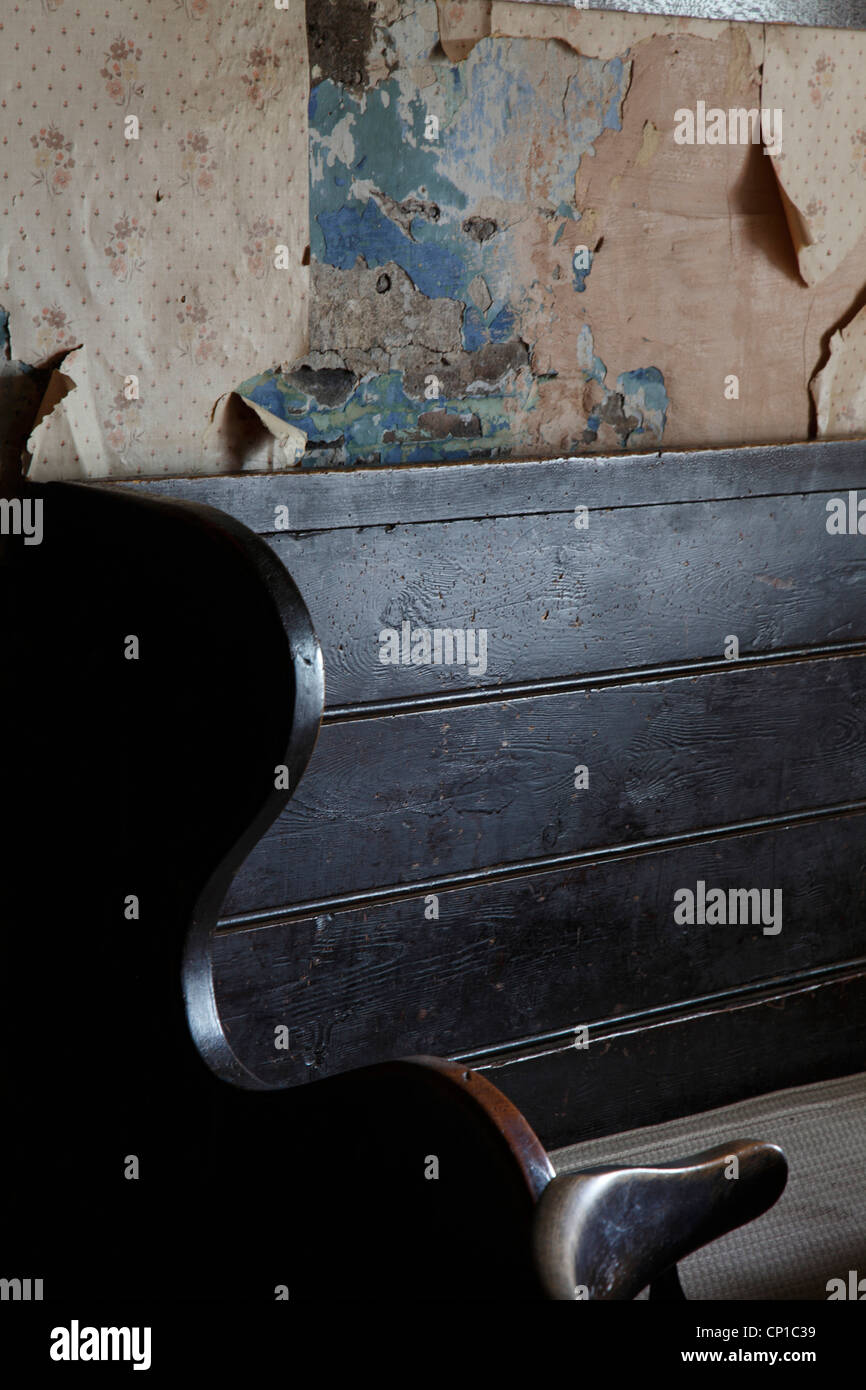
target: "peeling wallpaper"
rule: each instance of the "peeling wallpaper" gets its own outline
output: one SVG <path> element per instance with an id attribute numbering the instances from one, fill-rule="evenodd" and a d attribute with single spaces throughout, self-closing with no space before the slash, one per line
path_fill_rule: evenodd
<path id="1" fill-rule="evenodd" d="M 343 3 L 336 26 L 334 0 L 308 0 L 311 47 L 310 152 L 311 286 L 310 353 L 245 382 L 242 391 L 307 435 L 307 466 L 703 446 L 806 439 L 829 418 L 856 430 L 859 413 L 816 410 L 809 391 L 828 362 L 831 336 L 851 319 L 866 277 L 863 231 L 845 227 L 843 251 L 813 284 L 797 264 L 789 212 L 764 149 L 675 146 L 674 111 L 695 104 L 760 107 L 765 26 L 607 14 L 485 0 Z M 861 36 L 814 31 L 794 39 L 803 48 L 863 43 Z M 811 128 L 803 123 L 796 137 L 805 167 Z"/>
<path id="2" fill-rule="evenodd" d="M 777 28 L 767 78 L 767 26 L 588 12 L 487 0 L 306 0 L 306 52 L 240 126 L 247 34 L 236 7 L 147 0 L 149 16 L 164 12 L 180 51 L 203 40 L 239 87 L 229 95 L 237 151 L 250 141 L 250 169 L 241 176 L 226 157 L 207 190 L 189 189 L 177 145 L 202 121 L 219 122 L 180 77 L 156 126 L 119 161 L 72 129 L 76 181 L 91 180 L 81 238 L 107 198 L 128 199 L 132 155 L 151 180 L 142 202 L 149 261 L 116 286 L 114 272 L 75 274 L 74 318 L 62 298 L 62 263 L 34 288 L 17 277 L 36 273 L 44 236 L 4 240 L 6 358 L 0 365 L 7 470 L 29 441 L 31 474 L 38 477 L 342 466 L 776 442 L 866 431 L 861 383 L 866 201 L 857 83 L 865 81 L 856 32 Z M 675 143 L 675 111 L 683 106 L 760 107 L 764 88 L 781 107 L 799 102 L 782 158 L 764 158 L 763 147 Z M 173 341 L 176 321 L 203 292 L 217 333 L 201 363 Z M 44 157 L 34 185 L 15 191 L 6 213 L 27 232 L 38 212 L 60 215 Z M 250 254 L 265 258 L 276 238 L 288 244 L 291 272 L 279 290 L 273 275 L 250 279 Z M 71 327 L 63 341 L 40 343 L 50 325 L 29 321 L 53 301 Z M 105 379 L 110 368 L 143 380 L 145 396 L 129 405 Z M 201 231 L 218 210 L 219 261 L 200 262 Z M 88 134 L 124 114 L 96 89 L 107 110 L 86 113 Z M 135 344 L 121 311 L 139 314 L 150 305 L 157 330 L 135 319 Z M 6 73 L 7 101 L 26 107 L 23 83 Z M 156 72 L 156 39 L 148 30 L 141 71 Z M 155 234 L 169 226 L 183 249 L 179 279 L 172 246 Z M 304 0 L 287 0 L 301 47 Z M 811 149 L 837 150 L 840 139 L 851 158 L 815 160 Z M 40 92 L 38 116 L 50 133 L 52 96 Z M 56 6 L 27 32 L 64 24 Z M 250 178 L 256 161 L 267 207 L 258 206 Z M 91 449 L 93 419 L 106 421 L 99 450 Z M 254 247 L 247 234 L 253 213 L 265 230 Z M 33 46 L 18 17 L 22 53 Z M 285 119 L 269 127 L 279 101 Z M 104 352 L 106 324 L 116 350 Z"/>
<path id="3" fill-rule="evenodd" d="M 600 438 L 615 447 L 655 447 L 663 437 L 667 405 L 663 374 L 650 359 L 615 364 L 616 380 L 586 342 L 580 298 L 591 270 L 591 249 L 577 263 L 563 235 L 569 227 L 579 235 L 582 216 L 574 198 L 577 167 L 604 131 L 618 131 L 631 68 L 619 56 L 606 61 L 583 58 L 556 41 L 482 39 L 462 62 L 451 63 L 438 49 L 438 17 L 434 0 L 420 0 L 390 24 L 384 44 L 382 81 L 366 90 L 328 75 L 313 85 L 310 98 L 311 348 L 299 372 L 266 372 L 243 385 L 243 393 L 308 434 L 307 463 L 391 463 L 579 448 Z M 545 438 L 545 385 L 561 374 L 547 372 L 536 351 L 541 302 L 536 249 L 560 247 L 556 270 L 573 301 L 565 310 L 574 316 L 570 391 L 580 396 L 593 385 L 589 410 L 573 409 L 571 431 Z"/>
<path id="4" fill-rule="evenodd" d="M 231 471 L 251 464 L 251 449 L 239 449 L 227 415 L 228 398 L 238 379 L 281 352 L 301 353 L 307 345 L 307 44 L 304 0 L 250 7 L 241 0 L 146 0 L 139 12 L 120 0 L 82 0 L 76 5 L 8 5 L 0 16 L 3 141 L 0 150 L 0 283 L 14 358 L 55 369 L 28 442 L 33 479 Z M 291 456 L 283 433 L 268 446 L 278 466 Z"/>

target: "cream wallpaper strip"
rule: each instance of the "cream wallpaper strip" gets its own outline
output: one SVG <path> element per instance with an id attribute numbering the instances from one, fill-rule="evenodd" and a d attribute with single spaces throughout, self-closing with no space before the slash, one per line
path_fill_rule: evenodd
<path id="1" fill-rule="evenodd" d="M 866 307 L 843 328 L 831 337 L 829 361 L 812 383 L 812 391 L 817 413 L 818 435 L 826 438 L 866 437 Z"/>
<path id="2" fill-rule="evenodd" d="M 304 442 L 240 406 L 231 389 L 259 370 L 303 355 L 307 342 L 308 141 L 307 132 L 308 71 L 304 0 L 254 5 L 243 0 L 62 0 L 4 6 L 0 27 L 4 63 L 0 83 L 5 138 L 0 151 L 0 299 L 10 312 L 11 356 L 57 368 L 30 443 L 30 476 L 38 479 L 208 472 L 283 466 L 296 460 Z"/>
<path id="3" fill-rule="evenodd" d="M 803 29 L 791 26 L 768 26 L 761 103 L 768 109 L 782 108 L 784 115 L 783 153 L 773 157 L 803 280 L 811 286 L 826 278 L 841 264 L 866 230 L 866 34 L 856 30 Z"/>
<path id="4" fill-rule="evenodd" d="M 491 34 L 491 22 L 492 0 L 440 0 L 436 0 L 438 13 L 440 41 L 447 57 L 454 62 L 463 60 L 477 41 Z"/>

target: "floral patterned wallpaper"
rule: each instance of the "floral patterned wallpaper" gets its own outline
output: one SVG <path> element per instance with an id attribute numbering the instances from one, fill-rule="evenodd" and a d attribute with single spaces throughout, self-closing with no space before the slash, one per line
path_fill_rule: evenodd
<path id="1" fill-rule="evenodd" d="M 4 62 L 0 83 L 4 139 L 0 151 L 0 301 L 8 313 L 11 356 L 34 366 L 58 368 L 48 401 L 54 405 L 30 436 L 34 478 L 220 471 L 238 466 L 226 420 L 228 393 L 256 369 L 303 352 L 307 343 L 307 51 L 303 0 L 251 4 L 235 0 L 144 0 L 135 8 L 119 0 L 45 0 L 4 6 L 0 26 Z"/>

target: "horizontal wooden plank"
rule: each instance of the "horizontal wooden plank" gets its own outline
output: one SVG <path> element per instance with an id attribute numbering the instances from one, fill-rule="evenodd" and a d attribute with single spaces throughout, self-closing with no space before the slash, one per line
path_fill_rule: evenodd
<path id="1" fill-rule="evenodd" d="M 858 970 L 784 990 L 768 990 L 757 998 L 735 1001 L 726 1007 L 684 1012 L 645 1028 L 610 1032 L 584 1050 L 570 1047 L 540 1049 L 535 1055 L 473 1064 L 520 1108 L 548 1149 L 704 1111 L 774 1090 L 821 1081 L 863 1070 L 866 1053 L 866 973 Z"/>
<path id="2" fill-rule="evenodd" d="M 437 919 L 428 921 L 424 896 L 368 908 L 318 916 L 220 936 L 214 942 L 215 981 L 221 1016 L 236 1054 L 259 1076 L 288 1085 L 386 1059 L 423 1052 L 452 1055 L 649 1009 L 854 957 L 862 952 L 866 919 L 866 819 L 853 815 L 681 847 L 564 872 L 549 872 L 439 894 Z M 675 891 L 699 882 L 715 888 L 763 887 L 781 891 L 781 931 L 769 935 L 752 922 L 686 926 L 674 922 Z M 275 1027 L 289 1027 L 289 1048 L 275 1050 Z"/>
<path id="3" fill-rule="evenodd" d="M 285 474 L 239 474 L 188 479 L 159 478 L 113 483 L 137 492 L 206 503 L 226 511 L 257 532 L 269 533 L 280 529 L 277 508 L 287 506 L 291 530 L 327 530 L 335 527 L 392 524 L 499 515 L 525 515 L 574 510 L 577 504 L 600 508 L 866 487 L 866 441 L 846 440 L 787 445 L 599 457 L 507 461 L 338 470 L 300 470 Z"/>
<path id="4" fill-rule="evenodd" d="M 292 800 L 238 872 L 222 911 L 229 916 L 519 862 L 551 857 L 856 800 L 866 794 L 866 656 L 728 669 L 712 674 L 324 725 L 309 767 Z M 581 764 L 589 769 L 589 787 L 576 791 L 574 769 Z"/>
<path id="5" fill-rule="evenodd" d="M 619 508 L 594 514 L 587 530 L 575 530 L 571 512 L 273 537 L 273 547 L 303 593 L 324 651 L 329 707 L 581 675 L 677 662 L 721 659 L 728 634 L 738 636 L 741 655 L 863 639 L 866 634 L 866 540 L 858 535 L 829 536 L 825 493 L 643 508 Z M 382 632 L 394 631 L 404 646 L 403 623 L 412 631 L 446 629 L 484 633 L 484 662 L 458 664 L 408 662 L 390 663 Z"/>

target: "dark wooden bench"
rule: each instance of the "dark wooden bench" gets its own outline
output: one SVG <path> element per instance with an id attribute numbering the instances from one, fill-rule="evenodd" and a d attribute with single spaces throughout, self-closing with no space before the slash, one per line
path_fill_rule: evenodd
<path id="1" fill-rule="evenodd" d="M 329 1284 L 337 1234 L 369 1245 L 371 1278 L 430 1294 L 538 1292 L 526 1253 L 535 1206 L 551 1177 L 542 1148 L 608 1134 L 862 1068 L 866 667 L 864 536 L 829 533 L 827 505 L 866 484 L 866 447 L 860 442 L 672 455 L 238 477 L 28 490 L 46 509 L 43 545 L 9 547 L 4 588 L 12 785 L 23 788 L 9 848 L 4 1022 L 21 1143 L 4 1153 L 7 1180 L 34 1194 L 46 1176 L 40 1146 L 66 1136 L 75 1193 L 87 1193 L 111 1238 L 91 1257 L 58 1252 L 42 1227 L 35 1244 L 55 1278 L 101 1289 L 111 1258 L 150 1288 L 167 1229 L 185 1225 L 236 1297 L 317 1296 Z M 639 1269 L 645 1284 L 695 1243 L 764 1208 L 784 1180 L 773 1153 L 743 1148 L 756 1159 L 757 1191 L 719 1225 L 704 1201 L 720 1170 L 690 1179 L 702 1202 L 660 1263 Z M 748 889 L 770 890 L 763 919 L 683 922 L 685 892 L 755 911 Z M 6 1245 L 29 1268 L 34 1237 L 24 1220 Z M 173 1294 L 190 1297 L 189 1272 L 165 1270 Z M 543 1203 L 550 1231 L 567 1226 L 551 1195 Z M 443 1238 L 414 1266 L 422 1231 Z M 123 1177 L 126 1155 L 141 1157 L 141 1180 Z M 131 1221 L 138 1235 L 138 1276 L 127 1254 Z M 421 1055 L 449 1059 L 451 1066 L 400 1062 Z M 119 1155 L 106 1200 L 107 1150 Z M 138 661 L 123 653 L 130 634 L 141 640 Z M 424 1180 L 429 1157 L 439 1160 L 440 1181 Z"/>
<path id="2" fill-rule="evenodd" d="M 292 801 L 240 870 L 223 907 L 214 959 L 223 1020 L 235 1048 L 260 1074 L 290 1085 L 420 1049 L 471 1061 L 516 1100 L 548 1146 L 611 1132 L 783 1086 L 857 1070 L 863 1061 L 863 751 L 866 653 L 866 542 L 861 534 L 829 534 L 827 502 L 866 485 L 866 445 L 848 443 L 620 459 L 486 465 L 142 485 L 141 491 L 208 500 L 266 536 L 304 595 L 323 648 L 328 698 L 315 757 Z M 381 664 L 379 632 L 408 620 L 415 626 L 487 629 L 487 673 L 475 679 L 466 666 Z M 676 924 L 674 892 L 697 886 L 774 888 L 783 892 L 783 929 Z M 286 504 L 291 531 L 274 533 L 275 507 Z M 273 1027 L 290 1025 L 291 1047 L 274 1049 Z M 589 788 L 574 789 L 576 766 L 589 767 Z M 588 530 L 574 528 L 577 506 L 590 508 Z M 724 659 L 729 636 L 739 638 L 739 661 Z M 589 1025 L 589 1049 L 573 1046 L 580 1025 Z M 425 917 L 428 895 L 438 896 L 438 920 Z"/>

